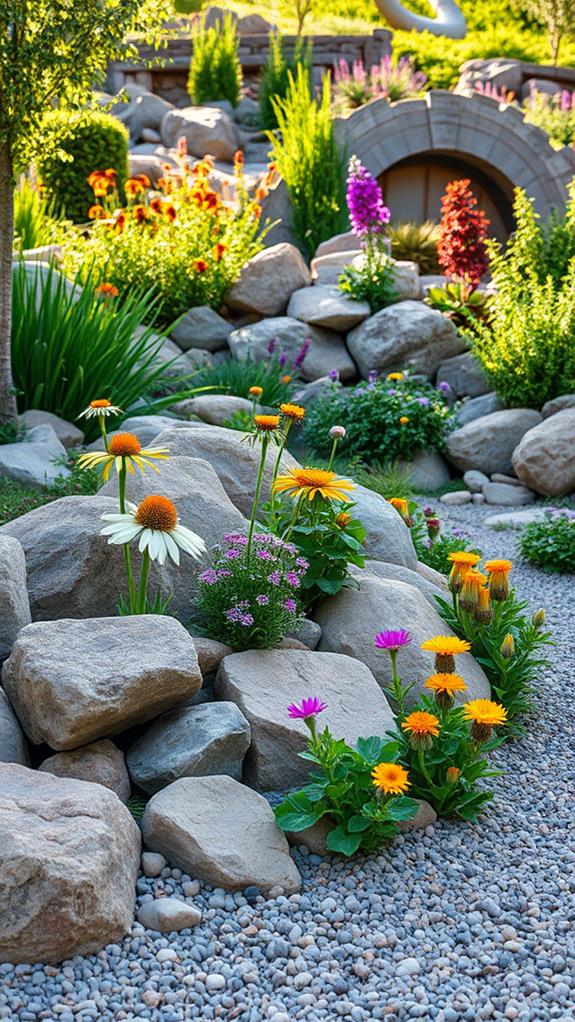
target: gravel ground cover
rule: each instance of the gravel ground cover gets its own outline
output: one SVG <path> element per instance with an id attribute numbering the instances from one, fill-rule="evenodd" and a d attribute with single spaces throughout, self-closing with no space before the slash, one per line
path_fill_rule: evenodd
<path id="1" fill-rule="evenodd" d="M 380 854 L 347 862 L 323 860 L 300 849 L 294 852 L 305 883 L 301 894 L 265 901 L 255 890 L 233 895 L 206 886 L 167 867 L 160 878 L 139 880 L 139 902 L 158 894 L 187 896 L 204 913 L 200 926 L 177 934 L 160 935 L 135 924 L 125 941 L 89 958 L 75 958 L 58 967 L 0 965 L 0 1020 L 73 1022 L 123 1020 L 276 1022 L 385 1019 L 392 1022 L 421 1018 L 446 1022 L 509 1019 L 525 1022 L 575 1019 L 575 846 L 572 802 L 575 790 L 575 729 L 573 712 L 575 587 L 572 576 L 548 576 L 520 562 L 515 553 L 515 533 L 485 530 L 482 519 L 498 510 L 473 507 L 447 510 L 449 521 L 469 530 L 487 555 L 514 557 L 514 581 L 534 609 L 545 605 L 556 639 L 552 668 L 540 681 L 537 716 L 528 722 L 528 736 L 499 750 L 496 760 L 505 774 L 495 782 L 496 798 L 476 825 L 440 821 L 432 827 L 400 837 Z"/>

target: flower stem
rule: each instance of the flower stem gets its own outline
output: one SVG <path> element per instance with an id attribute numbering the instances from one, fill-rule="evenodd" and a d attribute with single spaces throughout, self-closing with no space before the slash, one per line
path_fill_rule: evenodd
<path id="1" fill-rule="evenodd" d="M 137 613 L 133 576 L 131 562 L 130 546 L 128 542 L 124 546 L 124 557 L 127 580 L 128 594 L 128 603 L 131 613 Z M 125 498 L 127 470 L 126 469 L 126 459 L 122 456 L 122 466 L 119 473 L 119 498 L 120 512 L 126 514 L 126 503 Z"/>
<path id="2" fill-rule="evenodd" d="M 248 537 L 248 541 L 246 553 L 246 559 L 249 561 L 251 553 L 252 542 L 255 525 L 256 517 L 258 509 L 265 467 L 267 451 L 269 443 L 269 437 L 265 434 L 262 439 L 260 462 L 252 507 Z"/>
<path id="3" fill-rule="evenodd" d="M 137 612 L 141 614 L 145 614 L 147 610 L 147 588 L 150 566 L 150 558 L 148 549 L 145 549 L 143 554 L 139 588 L 137 604 L 138 608 Z"/>
<path id="4" fill-rule="evenodd" d="M 339 439 L 338 437 L 334 437 L 333 441 L 329 460 L 327 468 L 328 471 L 331 471 L 338 444 Z"/>
<path id="5" fill-rule="evenodd" d="M 98 417 L 100 429 L 104 442 L 106 451 L 110 450 L 109 449 L 106 427 L 105 419 L 105 415 L 99 415 Z"/>

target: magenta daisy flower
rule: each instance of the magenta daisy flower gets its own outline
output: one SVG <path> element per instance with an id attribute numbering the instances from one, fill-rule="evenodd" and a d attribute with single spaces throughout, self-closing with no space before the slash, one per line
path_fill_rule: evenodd
<path id="1" fill-rule="evenodd" d="M 396 652 L 402 647 L 411 643 L 412 639 L 410 633 L 406 630 L 388 630 L 378 633 L 375 637 L 375 644 L 376 648 L 386 650 L 392 652 Z"/>
<path id="2" fill-rule="evenodd" d="M 293 703 L 287 708 L 289 717 L 293 719 L 307 719 L 315 716 L 323 711 L 327 708 L 327 704 L 317 697 L 303 698 L 300 704 Z"/>

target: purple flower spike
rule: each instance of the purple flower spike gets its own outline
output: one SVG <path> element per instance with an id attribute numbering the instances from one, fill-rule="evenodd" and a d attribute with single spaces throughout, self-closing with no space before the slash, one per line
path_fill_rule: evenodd
<path id="1" fill-rule="evenodd" d="M 375 637 L 375 644 L 376 648 L 386 650 L 392 652 L 396 652 L 402 647 L 411 643 L 412 639 L 410 633 L 405 630 L 388 630 L 378 633 Z"/>
<path id="2" fill-rule="evenodd" d="M 390 210 L 384 203 L 381 190 L 376 180 L 367 170 L 356 157 L 352 157 L 349 162 L 346 197 L 352 229 L 355 235 L 361 239 L 372 233 L 383 233 L 391 218 Z"/>
<path id="3" fill-rule="evenodd" d="M 300 369 L 304 362 L 311 346 L 311 339 L 305 339 L 302 344 L 296 357 L 294 361 L 294 369 Z"/>
<path id="4" fill-rule="evenodd" d="M 300 704 L 293 703 L 287 708 L 289 717 L 293 719 L 305 719 L 313 717 L 322 712 L 327 708 L 327 704 L 317 697 L 303 698 Z"/>

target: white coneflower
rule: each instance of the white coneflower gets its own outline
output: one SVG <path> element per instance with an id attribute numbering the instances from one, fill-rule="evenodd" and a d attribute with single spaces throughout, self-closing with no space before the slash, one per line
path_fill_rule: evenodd
<path id="1" fill-rule="evenodd" d="M 107 450 L 100 452 L 87 452 L 81 455 L 78 460 L 79 467 L 90 469 L 104 465 L 103 482 L 108 479 L 111 469 L 114 464 L 118 473 L 122 472 L 124 466 L 129 473 L 135 473 L 135 466 L 142 471 L 148 466 L 158 473 L 157 468 L 150 459 L 159 459 L 166 460 L 169 456 L 169 448 L 165 447 L 157 448 L 142 448 L 138 438 L 132 433 L 125 432 L 112 435 L 107 444 Z"/>
<path id="2" fill-rule="evenodd" d="M 84 417 L 88 419 L 95 417 L 106 417 L 121 414 L 123 410 L 120 407 L 112 405 L 110 401 L 106 399 L 98 399 L 90 402 L 89 406 L 77 417 L 80 418 Z"/>
<path id="3" fill-rule="evenodd" d="M 138 506 L 126 501 L 127 513 L 107 513 L 102 516 L 102 520 L 109 522 L 100 532 L 108 537 L 108 543 L 125 545 L 139 538 L 138 546 L 141 553 L 147 553 L 150 559 L 163 565 L 169 556 L 178 566 L 180 562 L 180 548 L 197 559 L 207 550 L 203 539 L 191 530 L 179 524 L 179 519 L 175 505 L 166 496 L 153 495 L 146 497 Z"/>

